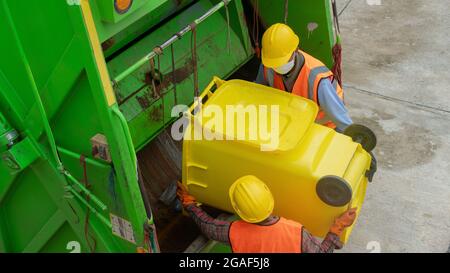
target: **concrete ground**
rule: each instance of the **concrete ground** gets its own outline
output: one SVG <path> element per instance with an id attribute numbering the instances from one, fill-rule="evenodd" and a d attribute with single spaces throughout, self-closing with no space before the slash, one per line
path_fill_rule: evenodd
<path id="1" fill-rule="evenodd" d="M 447 252 L 450 242 L 450 75 L 450 2 L 441 0 L 338 0 L 338 9 L 342 10 L 349 3 L 340 17 L 341 32 L 343 39 L 344 84 L 348 107 L 355 122 L 368 125 L 376 132 L 379 144 L 375 152 L 378 159 L 379 169 L 374 182 L 369 185 L 365 204 L 350 241 L 341 252 L 369 252 L 378 250 L 382 252 Z M 382 5 L 369 5 L 378 3 Z"/>

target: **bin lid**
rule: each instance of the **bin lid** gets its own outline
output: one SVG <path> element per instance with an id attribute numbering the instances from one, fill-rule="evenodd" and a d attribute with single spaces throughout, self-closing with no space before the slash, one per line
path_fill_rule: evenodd
<path id="1" fill-rule="evenodd" d="M 318 112 L 318 106 L 313 102 L 305 98 L 262 85 L 241 80 L 224 81 L 202 107 L 202 130 L 211 132 L 216 136 L 220 135 L 225 139 L 238 141 L 262 150 L 271 151 L 287 151 L 293 149 L 300 141 L 310 126 L 314 122 Z M 222 119 L 223 125 L 217 124 Z"/>

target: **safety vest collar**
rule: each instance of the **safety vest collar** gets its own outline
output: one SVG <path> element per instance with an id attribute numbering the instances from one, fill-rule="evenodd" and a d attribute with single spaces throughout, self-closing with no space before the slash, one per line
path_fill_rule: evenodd
<path id="1" fill-rule="evenodd" d="M 296 59 L 296 63 L 293 69 L 293 71 L 289 72 L 292 74 L 287 76 L 290 78 L 296 78 L 292 80 L 294 80 L 294 84 L 302 70 L 304 65 L 305 65 L 305 57 L 302 53 L 302 51 L 298 50 L 295 57 Z M 283 88 L 284 86 L 283 76 L 276 73 L 273 69 L 265 67 L 263 67 L 264 73 L 264 77 L 267 82 L 271 87 L 275 87 L 276 83 L 277 80 L 283 82 Z M 287 90 L 290 92 L 293 90 Z"/>

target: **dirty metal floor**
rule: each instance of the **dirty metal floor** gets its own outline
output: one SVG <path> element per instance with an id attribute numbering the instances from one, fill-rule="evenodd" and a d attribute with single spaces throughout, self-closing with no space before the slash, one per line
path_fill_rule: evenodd
<path id="1" fill-rule="evenodd" d="M 181 180 L 181 159 L 182 143 L 174 141 L 170 136 L 170 128 L 161 134 L 138 153 L 139 167 L 149 202 L 150 202 L 156 225 L 158 238 L 160 246 L 162 252 L 170 252 L 172 253 L 183 252 L 201 233 L 194 222 L 190 217 L 175 210 L 174 205 L 168 206 L 161 201 L 160 197 L 170 184 Z M 213 218 L 222 212 L 206 207 L 205 209 Z"/>

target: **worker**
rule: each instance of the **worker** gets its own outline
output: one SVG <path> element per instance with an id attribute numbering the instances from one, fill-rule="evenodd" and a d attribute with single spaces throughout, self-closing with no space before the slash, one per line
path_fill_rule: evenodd
<path id="1" fill-rule="evenodd" d="M 177 194 L 185 209 L 189 213 L 201 230 L 209 239 L 225 243 L 231 246 L 233 252 L 238 253 L 330 253 L 342 247 L 339 237 L 346 228 L 352 225 L 356 217 L 356 208 L 349 209 L 335 220 L 324 240 L 321 242 L 310 234 L 301 224 L 284 218 L 272 215 L 274 204 L 274 199 L 268 187 L 255 176 L 246 176 L 239 179 L 230 187 L 229 194 L 232 206 L 241 219 L 233 222 L 220 220 L 211 217 L 197 205 L 195 197 L 189 194 L 185 187 L 179 182 Z"/>
<path id="2" fill-rule="evenodd" d="M 320 108 L 316 122 L 342 132 L 345 128 L 353 123 L 344 104 L 344 96 L 343 91 L 333 74 L 322 62 L 299 49 L 299 38 L 290 27 L 284 24 L 278 23 L 268 28 L 264 34 L 262 40 L 262 50 L 261 54 L 262 62 L 255 82 L 261 84 L 273 87 L 314 101 Z"/>
<path id="3" fill-rule="evenodd" d="M 264 34 L 262 40 L 262 50 L 261 55 L 262 61 L 255 82 L 261 84 L 269 86 L 307 98 L 315 102 L 319 107 L 319 111 L 315 122 L 331 128 L 339 132 L 343 132 L 347 127 L 353 123 L 344 104 L 344 95 L 343 90 L 332 73 L 321 61 L 302 51 L 299 48 L 300 39 L 289 26 L 281 23 L 277 23 L 268 28 Z M 377 161 L 374 154 L 370 152 L 372 158 L 370 170 L 369 181 L 372 181 L 377 169 Z"/>

